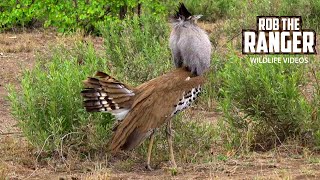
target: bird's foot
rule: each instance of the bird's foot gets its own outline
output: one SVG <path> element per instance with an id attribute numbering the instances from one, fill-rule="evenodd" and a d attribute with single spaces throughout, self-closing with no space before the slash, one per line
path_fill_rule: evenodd
<path id="1" fill-rule="evenodd" d="M 173 176 L 177 175 L 178 171 L 178 168 L 175 161 L 169 161 L 170 165 L 170 168 L 169 169 L 172 176 Z"/>
<path id="2" fill-rule="evenodd" d="M 175 162 L 170 161 L 171 167 L 173 169 L 177 169 L 177 166 Z"/>
<path id="3" fill-rule="evenodd" d="M 147 170 L 152 171 L 153 171 L 153 170 L 150 165 L 151 164 L 147 164 L 145 167 Z"/>
<path id="4" fill-rule="evenodd" d="M 169 169 L 172 176 L 176 176 L 178 172 L 178 168 L 176 167 L 173 167 L 169 168 Z"/>

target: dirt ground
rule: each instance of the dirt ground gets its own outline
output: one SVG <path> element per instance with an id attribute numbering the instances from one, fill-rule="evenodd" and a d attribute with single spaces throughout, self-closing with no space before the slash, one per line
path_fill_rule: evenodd
<path id="1" fill-rule="evenodd" d="M 120 170 L 114 167 L 110 167 L 106 168 L 101 166 L 96 162 L 95 168 L 87 171 L 81 170 L 72 170 L 68 169 L 62 170 L 52 165 L 41 166 L 36 163 L 37 157 L 33 149 L 24 138 L 16 123 L 15 119 L 11 116 L 10 111 L 9 103 L 6 99 L 7 93 L 5 86 L 10 83 L 18 87 L 20 75 L 23 70 L 32 68 L 35 63 L 35 58 L 37 53 L 46 53 L 50 44 L 65 43 L 81 38 L 80 36 L 72 37 L 61 36 L 49 31 L 33 31 L 29 33 L 10 33 L 0 34 L 0 180 L 3 179 L 320 179 L 320 156 L 312 153 L 300 147 L 294 146 L 284 145 L 273 151 L 262 153 L 251 153 L 253 154 L 237 157 L 231 157 L 224 161 L 218 161 L 213 163 L 199 164 L 178 164 L 180 168 L 176 176 L 172 176 L 169 169 L 164 167 L 150 172 L 144 170 L 142 162 L 134 164 L 130 171 Z M 93 41 L 97 49 L 102 49 L 103 40 L 100 38 L 87 38 Z M 214 119 L 219 115 L 216 113 L 209 113 L 208 118 Z"/>

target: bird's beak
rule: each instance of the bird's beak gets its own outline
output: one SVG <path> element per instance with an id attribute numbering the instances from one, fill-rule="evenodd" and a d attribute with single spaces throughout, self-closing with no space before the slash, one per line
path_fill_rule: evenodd
<path id="1" fill-rule="evenodd" d="M 200 19 L 203 15 L 199 14 L 201 15 L 194 15 L 194 19 L 196 20 Z"/>

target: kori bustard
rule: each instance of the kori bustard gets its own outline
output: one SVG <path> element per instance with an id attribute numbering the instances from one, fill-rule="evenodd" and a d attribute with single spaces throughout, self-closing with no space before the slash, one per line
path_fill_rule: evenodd
<path id="1" fill-rule="evenodd" d="M 193 59 L 184 54 L 183 46 L 179 47 L 179 40 L 183 37 L 182 41 L 186 41 L 187 35 L 182 34 L 184 30 L 180 31 L 179 28 L 184 28 L 184 26 L 179 27 L 174 26 L 173 32 L 179 30 L 180 38 L 175 39 L 181 58 L 173 60 L 178 64 L 176 69 L 170 72 L 146 82 L 136 87 L 132 87 L 119 81 L 107 74 L 102 72 L 97 72 L 94 77 L 89 77 L 84 81 L 85 89 L 81 92 L 84 99 L 84 106 L 88 112 L 108 112 L 113 114 L 117 120 L 117 122 L 113 130 L 113 135 L 109 143 L 109 148 L 111 152 L 115 153 L 121 150 L 130 150 L 140 145 L 146 138 L 150 138 L 147 157 L 146 168 L 151 170 L 150 161 L 155 131 L 167 122 L 166 132 L 169 148 L 170 160 L 173 168 L 177 167 L 173 153 L 172 140 L 171 119 L 179 112 L 190 106 L 190 105 L 198 96 L 205 81 L 202 75 L 209 67 L 210 61 L 207 56 L 202 59 L 196 51 L 192 52 Z M 188 31 L 200 32 L 200 37 L 204 36 L 202 30 L 194 24 L 194 16 L 191 16 L 183 4 L 181 4 L 175 18 L 183 24 L 190 21 L 192 28 L 187 31 L 192 39 L 196 34 Z M 193 41 L 187 41 L 191 45 Z M 199 43 L 197 39 L 194 43 Z M 211 51 L 206 51 L 206 53 L 211 53 Z"/>
<path id="2" fill-rule="evenodd" d="M 195 75 L 200 75 L 209 68 L 210 64 L 211 56 L 211 51 L 212 47 L 207 33 L 203 30 L 197 25 L 197 20 L 203 15 L 193 15 L 185 8 L 184 4 L 180 4 L 179 10 L 172 18 L 172 29 L 169 42 L 173 57 L 175 66 L 178 68 L 181 67 L 186 67 Z"/>

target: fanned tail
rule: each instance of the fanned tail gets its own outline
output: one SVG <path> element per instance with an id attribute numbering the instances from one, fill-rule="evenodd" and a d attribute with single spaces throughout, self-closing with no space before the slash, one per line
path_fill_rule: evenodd
<path id="1" fill-rule="evenodd" d="M 94 77 L 87 78 L 84 82 L 86 88 L 80 92 L 84 98 L 84 105 L 85 109 L 89 112 L 109 112 L 116 116 L 116 120 L 122 120 L 130 110 L 135 94 L 133 89 L 126 85 L 120 82 L 107 74 L 102 72 L 97 72 Z"/>

